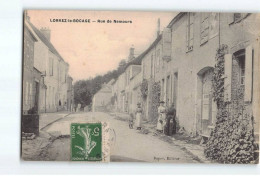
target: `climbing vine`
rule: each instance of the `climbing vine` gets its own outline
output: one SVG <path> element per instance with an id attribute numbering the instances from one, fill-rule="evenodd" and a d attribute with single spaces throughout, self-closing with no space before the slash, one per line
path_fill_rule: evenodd
<path id="1" fill-rule="evenodd" d="M 141 94 L 143 99 L 146 99 L 148 94 L 148 83 L 147 79 L 143 79 L 142 83 L 141 84 Z"/>
<path id="2" fill-rule="evenodd" d="M 227 45 L 223 45 L 217 50 L 216 59 L 216 64 L 214 69 L 213 80 L 213 98 L 217 105 L 218 110 L 216 118 L 216 124 L 206 145 L 205 151 L 204 152 L 207 157 L 213 160 L 223 163 L 255 163 L 257 158 L 255 155 L 255 152 L 258 148 L 254 141 L 254 133 L 253 124 L 254 118 L 248 112 L 245 104 L 243 99 L 244 95 L 244 87 L 236 85 L 235 90 L 232 90 L 233 97 L 230 103 L 226 103 L 224 99 L 224 56 L 227 52 Z"/>
<path id="3" fill-rule="evenodd" d="M 219 108 L 225 107 L 224 96 L 224 78 L 225 80 L 224 73 L 224 56 L 227 52 L 227 45 L 222 45 L 217 51 L 215 59 L 216 59 L 216 64 L 214 68 L 213 76 L 212 80 L 213 96 L 213 100 L 216 102 L 218 110 Z"/>
<path id="4" fill-rule="evenodd" d="M 158 109 L 160 100 L 161 88 L 160 83 L 158 82 L 152 82 L 151 97 L 152 102 L 151 109 L 152 109 L 151 114 L 151 121 L 153 122 L 157 122 L 158 116 Z"/>

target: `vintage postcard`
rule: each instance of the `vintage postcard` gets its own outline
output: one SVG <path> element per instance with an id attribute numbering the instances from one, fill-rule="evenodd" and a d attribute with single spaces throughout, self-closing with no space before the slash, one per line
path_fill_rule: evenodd
<path id="1" fill-rule="evenodd" d="M 23 59 L 21 141 L 21 156 L 22 160 L 46 161 L 122 162 L 191 163 L 257 164 L 259 160 L 259 145 L 260 61 L 260 14 L 250 13 L 185 12 L 97 11 L 43 10 L 25 10 L 23 26 Z"/>

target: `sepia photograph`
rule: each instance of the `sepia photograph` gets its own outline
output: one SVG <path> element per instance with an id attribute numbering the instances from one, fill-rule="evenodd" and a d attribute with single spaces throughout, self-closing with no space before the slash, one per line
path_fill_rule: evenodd
<path id="1" fill-rule="evenodd" d="M 23 29 L 22 78 L 21 143 L 21 159 L 25 161 L 53 161 L 124 162 L 177 163 L 227 164 L 259 164 L 259 151 L 260 61 L 260 14 L 252 13 L 187 12 L 153 11 L 94 11 L 72 10 L 28 10 L 23 11 Z"/>

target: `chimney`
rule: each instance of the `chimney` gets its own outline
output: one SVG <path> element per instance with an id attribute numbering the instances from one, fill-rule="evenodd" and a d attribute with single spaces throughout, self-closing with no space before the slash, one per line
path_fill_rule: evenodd
<path id="1" fill-rule="evenodd" d="M 157 38 L 160 34 L 160 18 L 158 18 L 157 25 Z"/>
<path id="2" fill-rule="evenodd" d="M 134 55 L 134 47 L 133 44 L 129 50 L 128 62 L 130 62 L 135 58 Z"/>
<path id="3" fill-rule="evenodd" d="M 48 28 L 45 27 L 40 29 L 41 33 L 43 33 L 44 36 L 50 41 L 51 34 L 51 30 Z"/>

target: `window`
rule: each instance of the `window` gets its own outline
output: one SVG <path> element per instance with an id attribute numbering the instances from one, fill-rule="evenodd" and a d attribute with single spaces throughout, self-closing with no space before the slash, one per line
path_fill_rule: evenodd
<path id="1" fill-rule="evenodd" d="M 174 78 L 173 82 L 174 80 L 173 85 L 173 101 L 175 108 L 177 108 L 177 104 L 178 90 L 178 72 L 174 73 Z"/>
<path id="2" fill-rule="evenodd" d="M 172 93 L 171 89 L 171 85 L 170 76 L 167 76 L 166 85 L 166 106 L 170 106 L 171 102 L 171 91 Z"/>
<path id="3" fill-rule="evenodd" d="M 201 29 L 200 36 L 200 43 L 201 45 L 207 42 L 209 37 L 209 13 L 201 13 L 201 20 L 200 31 Z"/>
<path id="4" fill-rule="evenodd" d="M 193 45 L 194 33 L 193 34 L 194 26 L 194 13 L 188 13 L 187 27 L 186 36 L 186 52 L 188 52 L 192 50 L 193 49 Z"/>
<path id="5" fill-rule="evenodd" d="M 245 50 L 240 50 L 242 51 L 238 51 L 235 55 L 238 63 L 239 69 L 239 84 L 241 85 L 245 85 Z"/>
<path id="6" fill-rule="evenodd" d="M 54 61 L 53 63 L 53 58 L 50 58 L 49 61 L 49 72 L 50 76 L 53 76 L 53 65 Z"/>
<path id="7" fill-rule="evenodd" d="M 150 76 L 152 79 L 153 75 L 153 68 L 154 64 L 153 66 L 154 62 L 153 59 L 153 55 L 151 55 L 151 72 Z"/>
<path id="8" fill-rule="evenodd" d="M 147 78 L 145 76 L 145 62 L 143 60 L 142 64 L 143 76 L 143 78 Z"/>
<path id="9" fill-rule="evenodd" d="M 158 49 L 156 53 L 156 57 L 157 61 L 156 59 L 157 64 L 155 65 L 157 65 L 156 68 L 156 72 L 159 72 L 160 68 L 160 49 Z"/>
<path id="10" fill-rule="evenodd" d="M 165 95 L 164 88 L 165 84 L 164 86 L 165 82 L 165 81 L 166 80 L 162 79 L 161 92 L 161 100 L 165 100 L 164 97 Z"/>
<path id="11" fill-rule="evenodd" d="M 244 85 L 245 83 L 245 57 L 244 56 L 240 58 L 242 59 L 239 60 L 239 64 L 240 72 L 239 71 L 240 75 L 240 85 Z"/>
<path id="12" fill-rule="evenodd" d="M 51 101 L 51 87 L 49 86 L 47 97 L 48 99 L 47 98 L 49 107 L 50 109 Z"/>
<path id="13" fill-rule="evenodd" d="M 52 91 L 52 104 L 54 107 L 55 103 L 54 101 L 55 99 L 54 87 L 52 89 L 53 93 Z"/>
<path id="14" fill-rule="evenodd" d="M 127 73 L 127 85 L 129 85 L 130 81 L 130 69 Z"/>

